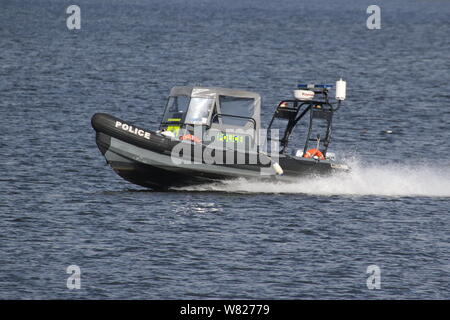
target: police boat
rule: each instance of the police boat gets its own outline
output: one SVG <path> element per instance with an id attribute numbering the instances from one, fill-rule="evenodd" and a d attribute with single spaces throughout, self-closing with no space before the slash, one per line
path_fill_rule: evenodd
<path id="1" fill-rule="evenodd" d="M 96 143 L 107 162 L 118 175 L 129 182 L 152 189 L 163 190 L 173 187 L 214 182 L 219 180 L 239 178 L 277 180 L 297 179 L 303 176 L 322 174 L 349 170 L 348 166 L 337 162 L 334 154 L 328 151 L 331 138 L 331 129 L 333 114 L 341 107 L 341 102 L 345 99 L 346 83 L 342 79 L 336 82 L 336 102 L 329 102 L 329 92 L 333 85 L 300 84 L 294 92 L 294 97 L 279 102 L 267 129 L 260 128 L 261 98 L 259 94 L 247 91 L 230 89 L 192 86 L 181 86 L 172 88 L 158 130 L 149 130 L 111 115 L 97 112 L 90 120 L 96 133 Z"/>

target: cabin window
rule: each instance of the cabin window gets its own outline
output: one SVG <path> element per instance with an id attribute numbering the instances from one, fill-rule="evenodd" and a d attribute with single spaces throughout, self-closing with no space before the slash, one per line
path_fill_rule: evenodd
<path id="1" fill-rule="evenodd" d="M 173 96 L 169 98 L 168 107 L 168 111 L 173 112 L 186 112 L 187 109 L 189 104 L 189 97 L 187 96 Z"/>
<path id="2" fill-rule="evenodd" d="M 239 126 L 245 126 L 249 120 L 235 117 L 227 116 L 226 115 L 238 116 L 252 118 L 254 111 L 254 102 L 255 102 L 253 98 L 243 98 L 224 96 L 219 97 L 221 118 L 223 124 Z"/>
<path id="3" fill-rule="evenodd" d="M 189 102 L 190 97 L 186 96 L 170 96 L 167 104 L 163 122 L 165 123 L 168 122 L 173 122 L 173 119 L 178 119 L 177 122 L 180 122 L 184 116 L 188 108 Z"/>
<path id="4" fill-rule="evenodd" d="M 192 98 L 189 105 L 189 109 L 186 118 L 185 123 L 189 124 L 198 125 L 206 125 L 208 122 L 208 117 L 212 108 L 214 103 L 214 99 L 208 98 L 199 98 L 195 97 L 197 98 Z"/>

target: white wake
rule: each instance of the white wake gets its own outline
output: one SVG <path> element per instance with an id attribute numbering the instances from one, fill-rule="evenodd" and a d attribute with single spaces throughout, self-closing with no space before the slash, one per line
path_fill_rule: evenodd
<path id="1" fill-rule="evenodd" d="M 440 168 L 436 167 L 403 165 L 380 165 L 362 166 L 355 162 L 350 164 L 352 170 L 348 173 L 341 173 L 329 176 L 321 177 L 298 178 L 290 182 L 249 180 L 243 179 L 229 180 L 221 182 L 180 188 L 176 190 L 191 191 L 212 191 L 240 193 L 277 193 L 300 194 L 329 195 L 382 196 L 403 197 L 415 196 L 436 197 L 450 197 L 450 167 Z"/>

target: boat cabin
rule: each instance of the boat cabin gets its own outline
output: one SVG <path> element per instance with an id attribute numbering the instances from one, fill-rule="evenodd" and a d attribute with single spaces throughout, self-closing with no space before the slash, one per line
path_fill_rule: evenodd
<path id="1" fill-rule="evenodd" d="M 162 121 L 160 126 L 160 130 L 173 132 L 174 136 L 178 137 L 187 132 L 193 133 L 194 127 L 203 127 L 203 130 L 215 129 L 224 133 L 223 139 L 239 139 L 239 136 L 228 137 L 225 133 L 235 131 L 239 129 L 246 132 L 255 140 L 260 127 L 261 98 L 259 94 L 251 92 L 231 89 L 189 86 L 179 86 L 171 89 L 170 93 Z"/>

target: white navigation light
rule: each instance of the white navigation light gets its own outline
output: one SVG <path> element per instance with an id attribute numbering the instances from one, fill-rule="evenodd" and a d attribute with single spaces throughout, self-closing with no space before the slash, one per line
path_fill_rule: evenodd
<path id="1" fill-rule="evenodd" d="M 338 100 L 342 101 L 346 99 L 346 81 L 345 81 L 341 79 L 336 82 L 336 100 Z"/>
<path id="2" fill-rule="evenodd" d="M 314 97 L 314 92 L 310 90 L 294 90 L 294 97 L 299 100 L 305 101 L 312 100 Z"/>
<path id="3" fill-rule="evenodd" d="M 283 170 L 280 165 L 276 162 L 273 162 L 272 165 L 272 167 L 277 175 L 283 175 Z"/>

